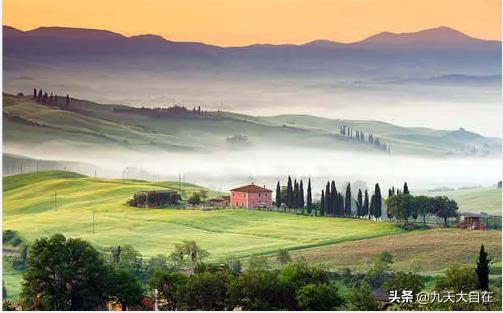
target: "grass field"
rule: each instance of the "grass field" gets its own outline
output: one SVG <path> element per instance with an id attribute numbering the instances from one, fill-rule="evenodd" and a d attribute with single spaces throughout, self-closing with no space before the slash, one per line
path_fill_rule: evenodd
<path id="1" fill-rule="evenodd" d="M 434 192 L 426 193 L 424 194 L 431 196 L 435 196 L 444 195 L 455 200 L 459 206 L 461 212 L 484 212 L 493 215 L 502 215 L 502 189 L 494 187 L 482 187 L 480 188 L 462 189 L 451 191 Z"/>
<path id="2" fill-rule="evenodd" d="M 195 240 L 211 253 L 212 260 L 232 256 L 242 257 L 254 254 L 272 253 L 279 248 L 296 249 L 398 233 L 402 231 L 390 223 L 380 223 L 341 218 L 326 218 L 302 216 L 273 212 L 266 212 L 254 210 L 237 210 L 231 209 L 207 211 L 184 209 L 142 209 L 129 207 L 125 203 L 135 191 L 150 189 L 178 188 L 178 183 L 152 183 L 143 181 L 95 179 L 58 171 L 52 171 L 4 177 L 4 228 L 18 231 L 25 239 L 30 240 L 60 232 L 68 236 L 80 237 L 90 241 L 99 246 L 117 245 L 127 243 L 131 244 L 145 255 L 165 254 L 169 253 L 174 243 L 184 240 Z M 193 191 L 201 188 L 183 184 L 182 191 L 185 198 Z M 95 234 L 92 233 L 92 214 L 93 210 L 95 215 Z M 54 195 L 57 191 L 57 209 L 54 208 Z M 210 197 L 217 194 L 210 191 Z"/>
<path id="3" fill-rule="evenodd" d="M 501 275 L 501 247 L 502 235 L 501 231 L 477 231 L 473 230 L 437 228 L 423 231 L 417 231 L 401 234 L 348 242 L 294 252 L 292 256 L 296 258 L 304 257 L 309 262 L 326 264 L 331 267 L 349 267 L 356 270 L 365 270 L 371 257 L 386 251 L 390 252 L 394 258 L 394 268 L 401 270 L 409 270 L 414 269 L 421 272 L 433 272 L 445 269 L 450 264 L 475 264 L 481 244 L 485 244 L 485 248 L 499 273 L 491 273 Z"/>

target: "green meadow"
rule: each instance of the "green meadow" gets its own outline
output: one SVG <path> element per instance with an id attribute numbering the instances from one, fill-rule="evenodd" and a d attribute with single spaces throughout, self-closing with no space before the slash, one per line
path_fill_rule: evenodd
<path id="1" fill-rule="evenodd" d="M 130 244 L 145 255 L 168 254 L 175 243 L 185 240 L 194 240 L 211 253 L 211 259 L 215 260 L 230 257 L 244 257 L 254 254 L 266 254 L 273 253 L 279 248 L 298 249 L 399 233 L 402 231 L 391 223 L 341 218 L 324 218 L 254 210 L 225 209 L 206 211 L 195 209 L 168 208 L 164 209 L 145 209 L 129 207 L 126 202 L 136 191 L 160 189 L 180 189 L 184 198 L 203 187 L 173 182 L 148 182 L 144 181 L 96 179 L 62 171 L 33 173 L 4 177 L 3 218 L 4 229 L 16 230 L 25 239 L 29 241 L 58 232 L 67 236 L 84 238 L 99 247 L 114 245 Z M 219 194 L 209 190 L 210 198 Z"/>

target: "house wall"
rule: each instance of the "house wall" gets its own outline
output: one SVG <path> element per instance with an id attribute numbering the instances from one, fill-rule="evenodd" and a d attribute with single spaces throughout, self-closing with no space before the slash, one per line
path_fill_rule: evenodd
<path id="1" fill-rule="evenodd" d="M 232 207 L 237 207 L 248 208 L 248 194 L 244 192 L 231 191 L 231 195 L 230 204 Z"/>
<path id="2" fill-rule="evenodd" d="M 248 208 L 257 208 L 260 206 L 258 205 L 264 206 L 268 208 L 271 207 L 272 201 L 272 193 L 270 192 L 261 192 L 259 193 L 249 193 L 248 196 Z"/>

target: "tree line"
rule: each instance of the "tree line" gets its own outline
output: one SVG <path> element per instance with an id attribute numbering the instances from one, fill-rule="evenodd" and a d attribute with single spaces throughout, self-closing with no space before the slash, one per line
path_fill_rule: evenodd
<path id="1" fill-rule="evenodd" d="M 366 271 L 353 273 L 349 268 L 334 273 L 319 265 L 309 265 L 303 260 L 293 261 L 286 250 L 279 250 L 276 256 L 278 267 L 271 265 L 272 260 L 261 256 L 252 256 L 244 269 L 240 260 L 232 258 L 223 263 L 208 263 L 203 261 L 210 254 L 193 241 L 186 241 L 176 244 L 169 258 L 162 255 L 145 258 L 131 246 L 112 246 L 101 252 L 83 239 L 66 238 L 60 234 L 35 240 L 29 251 L 26 271 L 23 276 L 22 291 L 19 305 L 9 301 L 3 301 L 3 310 L 13 310 L 19 306 L 24 310 L 106 310 L 111 303 L 119 303 L 122 310 L 153 310 L 154 302 L 159 310 L 371 310 L 381 310 L 381 305 L 374 296 L 372 291 L 381 287 L 387 292 L 409 290 L 415 295 L 426 288 L 422 277 L 412 271 L 406 272 L 392 270 L 393 256 L 386 251 L 369 259 Z M 394 308 L 405 310 L 412 309 L 501 310 L 501 294 L 499 288 L 491 285 L 489 278 L 490 271 L 488 254 L 482 244 L 476 265 L 452 266 L 446 270 L 445 275 L 436 279 L 434 290 L 443 291 L 493 291 L 493 303 L 437 303 L 423 306 L 416 304 L 393 304 Z M 348 288 L 348 292 L 342 293 L 338 287 L 342 284 Z"/>
<path id="2" fill-rule="evenodd" d="M 339 131 L 340 135 L 351 139 L 359 142 L 366 143 L 372 145 L 381 150 L 388 153 L 391 153 L 391 146 L 383 142 L 377 137 L 371 133 L 366 134 L 362 131 L 349 127 L 345 125 L 341 125 Z"/>
<path id="3" fill-rule="evenodd" d="M 68 95 L 63 99 L 66 101 L 62 102 L 60 101 L 58 105 L 58 98 L 62 98 L 56 94 L 52 92 L 48 93 L 47 91 L 43 91 L 42 89 L 38 89 L 38 91 L 35 87 L 33 90 L 33 99 L 37 102 L 41 104 L 54 106 L 58 106 L 62 109 L 68 109 L 70 105 L 70 96 Z"/>
<path id="4" fill-rule="evenodd" d="M 445 196 L 430 197 L 422 195 L 418 196 L 411 195 L 406 181 L 402 189 L 391 187 L 388 191 L 388 197 L 383 199 L 380 186 L 376 182 L 372 195 L 369 195 L 368 190 L 359 188 L 355 199 L 352 194 L 350 181 L 346 185 L 344 193 L 337 190 L 335 180 L 327 181 L 325 188 L 321 190 L 321 196 L 319 202 L 313 202 L 311 180 L 309 178 L 306 193 L 304 189 L 304 185 L 302 180 L 293 179 L 288 175 L 287 186 L 281 186 L 279 180 L 276 185 L 275 204 L 277 208 L 301 210 L 301 214 L 336 217 L 353 217 L 373 219 L 378 220 L 383 218 L 383 203 L 386 204 L 386 216 L 390 221 L 395 220 L 407 223 L 412 219 L 422 218 L 425 225 L 427 216 L 435 216 L 442 219 L 446 227 L 448 219 L 458 216 L 458 206 L 455 201 Z"/>

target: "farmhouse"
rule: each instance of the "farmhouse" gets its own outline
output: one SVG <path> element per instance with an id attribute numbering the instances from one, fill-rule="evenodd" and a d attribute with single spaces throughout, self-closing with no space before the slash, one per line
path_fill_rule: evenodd
<path id="1" fill-rule="evenodd" d="M 232 207 L 249 208 L 270 208 L 272 204 L 272 190 L 262 187 L 255 185 L 253 182 L 249 185 L 240 187 L 230 190 L 231 194 L 230 199 L 230 204 Z"/>
<path id="2" fill-rule="evenodd" d="M 155 190 L 151 191 L 141 191 L 134 194 L 133 199 L 129 200 L 128 203 L 131 206 L 139 207 L 144 208 L 155 208 L 164 207 L 170 205 L 177 204 L 181 198 L 177 191 L 171 190 Z"/>

